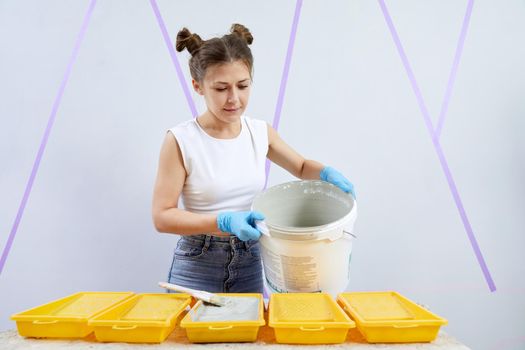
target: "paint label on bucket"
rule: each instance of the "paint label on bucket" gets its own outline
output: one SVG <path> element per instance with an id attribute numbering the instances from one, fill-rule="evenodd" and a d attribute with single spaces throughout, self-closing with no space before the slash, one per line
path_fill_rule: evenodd
<path id="1" fill-rule="evenodd" d="M 265 249 L 261 252 L 263 253 L 264 267 L 266 279 L 271 288 L 278 292 L 315 292 L 320 291 L 319 282 L 319 263 L 317 258 L 313 256 L 299 256 L 279 255 L 269 250 Z"/>

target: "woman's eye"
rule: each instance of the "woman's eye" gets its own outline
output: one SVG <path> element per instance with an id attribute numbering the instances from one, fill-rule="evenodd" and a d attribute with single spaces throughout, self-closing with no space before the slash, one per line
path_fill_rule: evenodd
<path id="1" fill-rule="evenodd" d="M 214 90 L 219 91 L 224 91 L 227 89 L 225 88 L 217 88 Z"/>
<path id="2" fill-rule="evenodd" d="M 243 86 L 239 86 L 240 89 L 245 89 L 249 87 L 250 86 L 247 85 Z"/>

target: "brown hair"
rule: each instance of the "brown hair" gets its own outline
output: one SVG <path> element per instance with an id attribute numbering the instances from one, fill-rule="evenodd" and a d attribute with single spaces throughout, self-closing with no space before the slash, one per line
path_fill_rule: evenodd
<path id="1" fill-rule="evenodd" d="M 240 24 L 233 24 L 230 29 L 230 33 L 219 38 L 218 37 L 203 41 L 198 34 L 192 33 L 186 28 L 184 28 L 178 32 L 176 42 L 176 50 L 180 52 L 186 48 L 192 56 L 189 61 L 190 73 L 193 79 L 199 82 L 203 79 L 208 67 L 215 64 L 230 63 L 239 60 L 245 63 L 251 75 L 253 70 L 253 58 L 249 46 L 253 41 L 253 37 L 248 29 Z"/>

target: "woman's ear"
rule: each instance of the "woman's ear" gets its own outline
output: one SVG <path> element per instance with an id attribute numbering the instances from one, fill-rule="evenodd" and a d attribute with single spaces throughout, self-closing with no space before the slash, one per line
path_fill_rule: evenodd
<path id="1" fill-rule="evenodd" d="M 200 84 L 194 79 L 192 79 L 192 85 L 195 91 L 196 92 L 200 95 L 203 95 L 203 92 Z"/>

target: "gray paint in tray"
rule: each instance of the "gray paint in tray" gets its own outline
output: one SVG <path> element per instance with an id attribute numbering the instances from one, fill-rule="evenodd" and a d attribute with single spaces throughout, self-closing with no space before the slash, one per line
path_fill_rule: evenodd
<path id="1" fill-rule="evenodd" d="M 259 319 L 259 306 L 260 300 L 256 297 L 225 297 L 226 301 L 225 306 L 217 306 L 209 304 L 202 304 L 193 312 L 191 317 L 193 322 L 205 322 L 228 321 L 254 321 Z"/>

